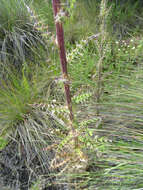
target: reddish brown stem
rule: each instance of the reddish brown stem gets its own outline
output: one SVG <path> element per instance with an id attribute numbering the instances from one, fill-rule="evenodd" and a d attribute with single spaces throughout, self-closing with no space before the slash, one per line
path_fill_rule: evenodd
<path id="1" fill-rule="evenodd" d="M 55 20 L 56 30 L 57 40 L 59 48 L 60 59 L 62 72 L 64 81 L 64 85 L 65 93 L 67 104 L 70 114 L 70 118 L 71 122 L 73 122 L 74 116 L 73 117 L 72 104 L 71 99 L 70 88 L 68 79 L 67 64 L 66 54 L 65 50 L 64 41 L 64 33 L 62 25 L 62 21 L 61 23 L 59 16 L 60 18 L 59 12 L 60 14 L 61 6 L 60 0 L 52 0 L 53 4 L 53 8 Z"/>

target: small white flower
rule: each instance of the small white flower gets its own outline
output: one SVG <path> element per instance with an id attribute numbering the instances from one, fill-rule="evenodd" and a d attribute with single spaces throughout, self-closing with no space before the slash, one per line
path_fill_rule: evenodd
<path id="1" fill-rule="evenodd" d="M 78 54 L 79 56 L 83 56 L 83 54 L 79 52 Z"/>
<path id="2" fill-rule="evenodd" d="M 133 42 L 135 40 L 132 39 L 129 41 Z"/>
<path id="3" fill-rule="evenodd" d="M 119 42 L 117 41 L 114 43 L 119 44 Z"/>
<path id="4" fill-rule="evenodd" d="M 134 47 L 131 49 L 135 49 L 135 47 Z"/>
<path id="5" fill-rule="evenodd" d="M 82 48 L 82 45 L 81 44 L 77 44 L 76 47 L 81 48 Z"/>
<path id="6" fill-rule="evenodd" d="M 87 43 L 87 41 L 86 40 L 82 40 L 83 43 Z"/>
<path id="7" fill-rule="evenodd" d="M 73 52 L 76 53 L 77 51 L 77 49 L 74 49 Z"/>
<path id="8" fill-rule="evenodd" d="M 120 51 L 120 49 L 117 50 Z"/>

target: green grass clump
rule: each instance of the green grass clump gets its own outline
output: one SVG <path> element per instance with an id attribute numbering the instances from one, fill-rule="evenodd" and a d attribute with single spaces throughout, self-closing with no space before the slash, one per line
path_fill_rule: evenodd
<path id="1" fill-rule="evenodd" d="M 20 1 L 16 0 L 11 1 L 7 0 L 1 0 L 0 3 L 0 21 L 1 25 L 0 26 L 0 30 L 1 36 L 7 31 L 13 31 L 13 28 L 16 27 L 20 28 L 26 25 L 24 24 L 27 23 L 29 20 L 29 15 L 23 1 L 21 0 Z"/>
<path id="2" fill-rule="evenodd" d="M 29 66 L 25 64 L 22 69 L 22 72 L 18 74 L 16 70 L 15 69 L 11 70 L 9 70 L 9 68 L 6 69 L 7 73 L 7 79 L 5 80 L 1 80 L 0 93 L 0 124 L 1 128 L 0 130 L 3 130 L 8 127 L 12 128 L 11 127 L 24 120 L 25 116 L 25 115 L 30 114 L 31 110 L 30 104 L 44 100 L 46 100 L 46 89 L 48 89 L 48 84 L 49 86 L 50 82 L 51 71 L 44 67 L 35 65 L 33 66 Z M 45 91 L 43 90 L 45 87 Z"/>
<path id="3" fill-rule="evenodd" d="M 42 50 L 46 52 L 45 45 L 43 41 L 42 37 L 39 31 L 35 28 L 34 27 L 36 21 L 34 19 L 31 14 L 28 10 L 24 1 L 20 0 L 21 1 L 15 0 L 11 1 L 9 0 L 3 1 L 5 0 L 1 0 L 0 3 L 0 61 L 5 63 L 6 64 L 9 62 L 17 68 L 19 69 L 22 64 L 27 60 L 30 61 L 35 62 L 40 58 L 41 59 L 40 55 L 38 55 L 38 50 L 42 51 Z"/>
<path id="4" fill-rule="evenodd" d="M 111 26 L 113 34 L 117 35 L 115 36 L 117 37 L 121 39 L 121 38 L 126 37 L 133 33 L 136 33 L 142 30 L 142 20 L 141 22 L 142 12 L 141 14 L 142 10 L 141 3 L 140 1 L 129 0 L 122 2 L 118 1 L 114 2 L 109 2 L 112 8 L 112 13 Z"/>
<path id="5" fill-rule="evenodd" d="M 0 137 L 0 150 L 4 149 L 7 144 L 8 144 L 8 140 L 7 140 L 4 138 Z"/>

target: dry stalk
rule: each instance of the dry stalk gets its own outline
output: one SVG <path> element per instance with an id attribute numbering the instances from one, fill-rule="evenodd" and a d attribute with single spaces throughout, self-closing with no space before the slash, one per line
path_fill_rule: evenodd
<path id="1" fill-rule="evenodd" d="M 99 59 L 97 65 L 97 82 L 96 99 L 97 106 L 96 110 L 96 114 L 99 115 L 100 110 L 99 105 L 101 97 L 103 90 L 103 62 L 106 55 L 107 47 L 106 41 L 107 39 L 107 22 L 106 24 L 109 11 L 107 8 L 107 0 L 102 0 L 100 6 L 100 13 L 99 17 L 100 21 L 100 26 L 99 30 L 100 34 L 99 41 L 97 41 L 96 46 L 97 44 L 97 48 Z"/>

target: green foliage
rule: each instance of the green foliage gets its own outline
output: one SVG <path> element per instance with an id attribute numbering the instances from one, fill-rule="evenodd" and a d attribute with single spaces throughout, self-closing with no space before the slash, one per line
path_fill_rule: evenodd
<path id="1" fill-rule="evenodd" d="M 78 43 L 76 43 L 76 46 L 71 48 L 67 54 L 67 58 L 69 65 L 69 70 L 70 76 L 72 79 L 72 84 L 73 88 L 76 88 L 80 86 L 81 85 L 94 85 L 90 77 L 92 72 L 95 67 L 95 58 L 93 54 L 91 48 L 90 50 L 90 45 L 88 45 L 86 40 L 82 40 Z"/>
<path id="2" fill-rule="evenodd" d="M 65 37 L 66 41 L 73 43 L 74 43 L 78 40 L 80 40 L 93 33 L 95 33 L 97 32 L 98 20 L 97 16 L 99 12 L 99 9 L 98 2 L 92 0 L 87 3 L 87 1 L 84 1 L 80 0 L 76 2 L 74 7 L 71 13 L 70 17 L 67 18 L 65 24 L 64 22 Z M 83 11 L 78 11 L 81 10 Z"/>
<path id="3" fill-rule="evenodd" d="M 112 1 L 108 1 L 108 8 L 106 9 L 110 9 L 110 11 L 109 18 L 105 21 L 108 25 L 107 27 L 108 31 L 112 36 L 116 36 L 117 38 L 121 39 L 128 35 L 128 36 L 133 33 L 138 33 L 141 29 L 142 31 L 142 8 L 140 0 L 136 1 L 128 0 L 123 2 Z M 64 22 L 65 34 L 65 38 L 72 43 L 76 41 L 77 40 L 82 39 L 89 35 L 93 33 L 95 34 L 99 32 L 99 24 L 100 26 L 99 19 L 100 1 L 91 0 L 81 1 L 83 0 L 78 0 L 75 4 L 75 6 L 71 14 L 71 18 L 67 18 L 65 24 Z M 82 10 L 83 11 L 78 11 L 78 10 Z"/>
<path id="4" fill-rule="evenodd" d="M 8 85 L 4 84 L 2 88 L 1 87 L 0 98 L 0 112 L 1 124 L 1 128 L 4 128 L 4 126 L 11 125 L 12 125 L 13 122 L 16 122 L 24 119 L 24 114 L 28 113 L 30 110 L 28 105 L 34 97 L 32 96 L 33 90 L 29 85 L 28 81 L 26 80 L 25 75 L 23 75 L 22 80 L 16 78 L 16 76 L 11 76 L 11 81 L 8 82 Z"/>
<path id="5" fill-rule="evenodd" d="M 141 25 L 140 18 L 138 16 L 141 10 L 140 1 L 136 1 L 128 0 L 122 3 L 118 2 L 120 3 L 113 2 L 115 3 L 111 3 L 112 9 L 112 18 L 111 23 L 113 26 L 113 33 L 120 37 L 121 39 L 124 36 L 129 35 L 130 33 L 139 31 L 142 27 Z"/>
<path id="6" fill-rule="evenodd" d="M 86 127 L 92 123 L 96 123 L 99 119 L 100 118 L 90 118 L 92 119 L 84 120 L 81 122 L 80 122 L 79 126 L 82 127 Z M 91 136 L 92 136 L 92 135 L 91 134 Z"/>
<path id="7" fill-rule="evenodd" d="M 142 40 L 139 38 L 132 37 L 124 40 L 113 40 L 110 42 L 110 46 L 108 46 L 106 59 L 104 61 L 104 70 L 107 71 L 114 71 L 119 73 L 122 72 L 127 73 L 134 69 L 134 67 L 138 65 L 141 59 L 140 54 L 141 56 L 142 46 Z"/>
<path id="8" fill-rule="evenodd" d="M 88 99 L 89 101 L 89 99 L 92 95 L 92 93 L 91 92 L 88 92 L 81 94 L 77 96 L 73 96 L 72 100 L 74 104 L 75 102 L 77 104 L 86 102 Z"/>
<path id="9" fill-rule="evenodd" d="M 48 71 L 48 69 L 43 68 L 40 66 L 28 66 L 26 63 L 23 67 L 22 72 L 22 76 L 19 75 L 15 70 L 11 70 L 11 72 L 8 68 L 6 71 L 7 71 L 8 78 L 6 81 L 4 80 L 1 81 L 0 94 L 0 126 L 1 130 L 3 130 L 8 127 L 12 128 L 14 124 L 15 125 L 20 122 L 24 120 L 26 114 L 29 114 L 31 111 L 30 104 L 36 103 L 34 102 L 36 101 L 40 101 L 44 99 L 45 98 L 43 92 L 44 87 L 49 84 L 47 75 Z M 50 76 L 51 72 L 50 74 L 49 72 L 49 78 Z M 42 76 L 41 74 L 42 71 Z"/>
<path id="10" fill-rule="evenodd" d="M 4 149 L 7 144 L 8 144 L 8 140 L 7 140 L 4 138 L 0 137 L 0 150 Z"/>
<path id="11" fill-rule="evenodd" d="M 13 31 L 14 27 L 23 28 L 25 25 L 29 20 L 29 15 L 26 9 L 23 1 L 21 0 L 17 1 L 19 0 L 8 1 L 10 0 L 1 0 L 0 3 L 0 35 L 5 35 L 3 34 L 7 31 Z"/>
<path id="12" fill-rule="evenodd" d="M 19 0 L 12 0 L 14 1 L 6 0 L 7 1 L 1 0 L 0 3 L 0 61 L 5 63 L 3 64 L 7 65 L 5 64 L 13 65 L 17 68 L 19 69 L 23 63 L 27 60 L 31 62 L 36 62 L 39 58 L 42 59 L 37 53 L 38 51 L 45 52 L 46 50 L 44 46 L 45 46 L 42 38 L 39 32 L 34 28 L 35 22 L 33 18 L 31 16 L 23 0 L 17 1 Z"/>
<path id="13" fill-rule="evenodd" d="M 70 131 L 69 112 L 63 98 L 63 81 L 59 79 L 60 83 L 56 83 L 55 76 L 59 75 L 59 67 L 57 68 L 58 61 L 55 54 L 55 59 L 52 59 L 53 63 L 48 60 L 48 65 L 37 58 L 46 56 L 41 46 L 43 42 L 41 36 L 47 35 L 45 26 L 47 23 L 50 32 L 54 30 L 53 17 L 51 1 L 37 0 L 30 3 L 36 22 L 36 30 L 33 31 L 33 19 L 27 12 L 22 1 L 14 1 L 8 2 L 10 1 L 0 1 L 0 9 L 2 13 L 0 17 L 3 27 L 0 27 L 0 35 L 2 50 L 1 55 L 5 57 L 5 63 L 10 64 L 22 58 L 23 63 L 20 74 L 4 66 L 3 62 L 0 63 L 1 70 L 7 80 L 1 80 L 0 95 L 0 132 L 4 135 L 12 134 L 11 136 L 15 138 L 20 137 L 20 141 L 23 145 L 27 155 L 33 155 L 33 151 L 38 156 L 41 163 L 47 162 L 45 171 L 49 169 L 47 165 L 50 165 L 50 171 L 55 171 L 50 175 L 55 175 L 57 179 L 56 183 L 68 183 L 71 189 L 113 189 L 121 189 L 142 188 L 142 162 L 143 158 L 142 153 L 142 125 L 143 121 L 142 100 L 142 85 L 143 81 L 142 62 L 142 54 L 143 46 L 142 35 L 130 37 L 127 35 L 125 39 L 115 38 L 118 34 L 122 37 L 129 32 L 135 33 L 138 27 L 133 28 L 136 21 L 140 23 L 134 16 L 137 12 L 139 6 L 138 2 L 132 5 L 129 0 L 119 5 L 112 1 L 112 7 L 109 1 L 110 13 L 107 7 L 99 5 L 99 1 L 90 0 L 84 1 L 70 1 L 70 11 L 71 17 L 64 20 L 65 31 L 66 39 L 71 43 L 66 43 L 67 49 L 67 56 L 73 97 L 72 100 L 75 105 L 75 119 L 74 124 L 76 129 L 74 133 Z M 0 149 L 4 149 L 8 141 L 1 137 L 0 140 Z M 39 179 L 36 184 L 33 185 L 32 189 L 39 189 L 41 184 Z M 34 57 L 30 58 L 31 53 L 25 53 L 25 46 L 27 51 L 31 49 Z M 98 32 L 100 32 L 99 36 L 95 37 L 92 36 Z M 13 48 L 9 53 L 9 43 Z M 34 65 L 35 60 L 38 60 L 38 65 Z M 99 115 L 95 114 L 97 109 L 99 109 Z M 41 45 L 37 53 L 36 47 Z M 54 152 L 50 158 L 49 155 L 51 151 Z M 98 94 L 100 101 L 96 102 Z M 13 132 L 9 133 L 12 129 L 17 129 Z M 75 149 L 75 140 L 78 146 Z M 32 60 L 26 64 L 27 59 Z M 7 54 L 15 55 L 9 57 Z M 111 35 L 115 32 L 115 36 Z M 8 42 L 12 41 L 12 45 Z"/>
<path id="14" fill-rule="evenodd" d="M 45 29 L 50 31 L 50 32 L 54 30 L 55 27 L 54 24 L 53 14 L 52 5 L 51 1 L 39 0 L 34 0 L 30 5 L 30 6 L 34 12 L 36 17 L 37 21 L 40 22 L 41 25 L 43 25 L 43 29 L 44 31 L 44 26 L 47 28 Z"/>

